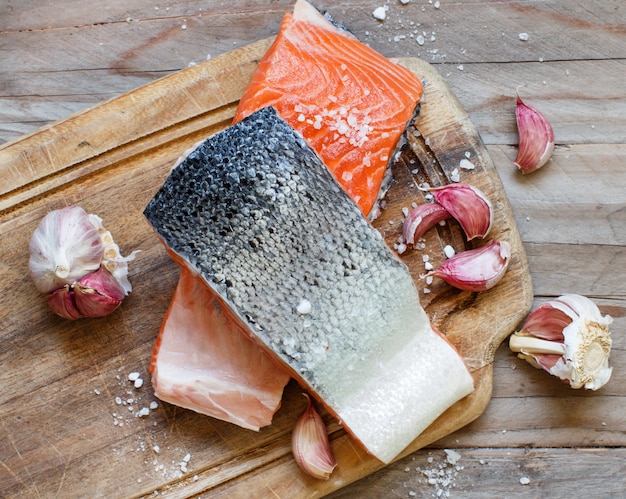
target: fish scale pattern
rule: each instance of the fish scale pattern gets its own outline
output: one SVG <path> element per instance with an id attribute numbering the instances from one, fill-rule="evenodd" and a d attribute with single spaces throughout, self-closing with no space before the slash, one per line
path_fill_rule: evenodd
<path id="1" fill-rule="evenodd" d="M 396 321 L 418 306 L 417 293 L 407 268 L 389 250 L 379 232 L 370 225 L 317 156 L 297 133 L 270 108 L 265 108 L 203 142 L 181 161 L 146 208 L 145 215 L 167 246 L 190 263 L 261 340 L 284 360 L 312 388 L 330 404 L 342 397 L 335 390 L 339 376 L 347 387 L 370 373 L 372 358 L 391 357 L 403 342 L 398 336 L 409 332 Z M 303 302 L 310 303 L 310 311 L 303 313 L 297 310 Z"/>

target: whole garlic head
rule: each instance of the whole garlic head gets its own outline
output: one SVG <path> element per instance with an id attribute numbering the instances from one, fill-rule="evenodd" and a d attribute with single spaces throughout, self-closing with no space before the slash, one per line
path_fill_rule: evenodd
<path id="1" fill-rule="evenodd" d="M 603 316 L 596 305 L 586 297 L 574 294 L 568 294 L 542 304 L 530 314 L 521 331 L 515 333 L 511 336 L 509 344 L 511 349 L 533 366 L 543 369 L 567 383 L 573 388 L 583 388 L 596 390 L 606 384 L 611 376 L 612 370 L 608 363 L 612 342 L 608 327 L 613 321 L 609 315 Z"/>
<path id="2" fill-rule="evenodd" d="M 41 292 L 48 293 L 80 280 L 85 275 L 98 269 L 102 260 L 104 251 L 104 245 L 97 228 L 83 209 L 77 206 L 72 206 L 52 211 L 45 216 L 33 234 L 30 241 L 30 254 L 29 267 L 31 276 L 36 286 Z"/>

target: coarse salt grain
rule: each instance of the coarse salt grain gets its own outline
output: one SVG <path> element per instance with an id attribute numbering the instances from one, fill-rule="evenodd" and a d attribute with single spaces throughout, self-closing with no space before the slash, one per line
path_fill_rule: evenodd
<path id="1" fill-rule="evenodd" d="M 379 7 L 374 10 L 372 14 L 374 18 L 383 21 L 386 17 L 386 10 L 388 10 L 384 7 Z"/>
<path id="2" fill-rule="evenodd" d="M 140 374 L 139 372 L 132 372 L 128 374 L 128 380 L 130 381 L 134 381 L 139 378 Z"/>
<path id="3" fill-rule="evenodd" d="M 429 262 L 425 262 L 424 265 L 425 270 L 430 271 L 434 269 L 434 266 Z"/>
<path id="4" fill-rule="evenodd" d="M 451 258 L 455 255 L 455 251 L 453 247 L 450 245 L 446 245 L 444 248 L 444 252 L 447 258 Z"/>
<path id="5" fill-rule="evenodd" d="M 141 388 L 143 385 L 143 379 L 141 378 L 137 378 L 134 382 L 134 387 L 137 388 Z"/>
<path id="6" fill-rule="evenodd" d="M 528 33 L 522 32 L 524 33 L 519 33 L 518 36 L 519 40 L 524 41 L 528 41 L 529 37 Z"/>
<path id="7" fill-rule="evenodd" d="M 149 406 L 150 409 L 153 410 L 157 409 L 158 407 L 158 403 L 156 401 L 152 401 Z"/>
<path id="8" fill-rule="evenodd" d="M 454 168 L 451 173 L 450 176 L 450 180 L 453 182 L 460 182 L 460 174 L 458 169 L 456 168 Z"/>
<path id="9" fill-rule="evenodd" d="M 475 169 L 475 165 L 470 161 L 467 159 L 462 159 L 459 164 L 460 168 L 468 170 L 473 170 Z"/>
<path id="10" fill-rule="evenodd" d="M 530 483 L 530 479 L 527 477 L 521 477 L 519 480 L 520 484 L 523 485 L 528 485 Z"/>
<path id="11" fill-rule="evenodd" d="M 299 314 L 303 315 L 310 314 L 312 309 L 312 307 L 311 302 L 305 299 L 301 300 L 296 309 Z"/>

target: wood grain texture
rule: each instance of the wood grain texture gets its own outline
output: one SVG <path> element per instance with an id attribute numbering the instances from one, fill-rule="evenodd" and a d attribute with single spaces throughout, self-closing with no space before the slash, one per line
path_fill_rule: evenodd
<path id="1" fill-rule="evenodd" d="M 444 489 L 452 497 L 619 497 L 626 487 L 624 445 L 626 302 L 624 229 L 626 225 L 626 150 L 626 90 L 624 86 L 626 5 L 620 0 L 504 2 L 464 0 L 442 1 L 439 10 L 427 1 L 412 0 L 406 5 L 390 2 L 386 22 L 376 21 L 370 14 L 382 1 L 317 1 L 350 27 L 357 36 L 387 56 L 419 57 L 435 66 L 478 128 L 498 171 L 516 219 L 529 262 L 536 305 L 565 291 L 588 295 L 616 319 L 613 325 L 612 381 L 599 392 L 576 392 L 514 357 L 504 345 L 495 352 L 493 398 L 480 418 L 449 436 L 341 490 L 346 497 L 405 497 L 413 490 L 417 497 L 435 497 L 437 490 L 421 473 L 404 471 L 414 459 L 433 467 L 443 461 L 442 447 L 457 449 L 462 455 L 456 486 Z M 33 332 L 46 320 L 29 305 L 36 298 L 25 275 L 24 238 L 3 242 L 1 266 L 11 293 L 26 293 L 24 301 L 1 296 L 3 328 L 0 337 L 3 360 L 0 384 L 12 389 L 0 392 L 5 417 L 0 423 L 0 461 L 15 467 L 14 446 L 48 446 L 50 465 L 27 469 L 34 479 L 22 478 L 27 497 L 37 494 L 34 478 L 60 462 L 70 478 L 79 476 L 94 497 L 114 480 L 140 488 L 152 475 L 172 479 L 180 472 L 179 460 L 191 452 L 190 470 L 206 449 L 178 427 L 193 425 L 195 418 L 184 412 L 159 408 L 145 421 L 123 416 L 124 427 L 95 422 L 88 432 L 75 416 L 64 420 L 75 432 L 67 443 L 55 436 L 63 422 L 51 421 L 61 408 L 125 414 L 112 400 L 115 396 L 151 400 L 147 391 L 134 392 L 124 380 L 124 365 L 148 373 L 143 360 L 148 353 L 150 320 L 157 321 L 165 306 L 162 296 L 175 287 L 176 270 L 159 251 L 143 251 L 141 269 L 162 277 L 150 286 L 141 286 L 132 267 L 135 290 L 124 306 L 153 306 L 155 312 L 144 321 L 128 316 L 105 336 L 97 334 L 77 344 L 83 333 L 57 325 L 59 335 L 17 334 L 17 315 L 28 317 L 20 327 Z M 97 5 L 74 0 L 0 1 L 0 142 L 6 142 L 182 68 L 274 34 L 291 1 L 146 1 L 105 0 Z M 515 87 L 522 84 L 521 94 L 550 118 L 558 145 L 550 164 L 531 176 L 521 177 L 512 164 L 518 141 L 513 112 Z M 144 201 L 111 195 L 119 168 L 111 168 L 103 194 L 97 194 L 90 182 L 84 184 L 89 209 L 112 216 L 107 195 L 137 211 Z M 94 477 L 95 456 L 71 464 L 66 457 L 83 435 L 105 452 L 109 475 Z M 138 229 L 131 217 L 118 220 L 125 234 L 116 234 L 125 253 L 149 241 L 131 234 Z M 2 241 L 6 227 L 19 231 L 22 224 L 34 225 L 45 210 L 20 218 L 18 211 L 0 214 Z M 12 442 L 6 435 L 17 425 L 29 426 L 46 425 L 41 433 Z M 50 371 L 52 357 L 85 356 L 85 363 L 74 360 L 57 375 Z M 145 153 L 165 175 L 167 148 Z M 228 429 L 216 423 L 202 433 L 218 444 Z M 54 195 L 61 206 L 81 198 L 60 186 Z M 164 491 L 182 498 L 191 494 L 182 483 Z M 520 470 L 534 469 L 529 486 L 519 485 Z M 142 477 L 126 470 L 132 462 L 144 465 Z M 134 189 L 141 181 L 135 173 L 122 177 Z M 98 397 L 90 387 L 71 384 L 88 380 L 103 392 Z M 93 358 L 110 355 L 111 361 L 96 367 Z M 274 437 L 265 436 L 248 444 L 253 449 Z M 26 462 L 35 455 L 30 449 L 19 458 Z M 522 31 L 530 35 L 526 43 L 517 38 Z M 31 370 L 25 377 L 19 367 L 25 363 Z M 415 42 L 417 33 L 425 37 L 423 46 Z M 27 406 L 11 406 L 22 397 Z M 230 463 L 227 448 L 221 462 Z M 160 455 L 150 448 L 161 443 Z M 147 430 L 146 439 L 133 436 Z M 175 436 L 176 446 L 164 444 Z M 229 479 L 220 472 L 215 479 Z"/>

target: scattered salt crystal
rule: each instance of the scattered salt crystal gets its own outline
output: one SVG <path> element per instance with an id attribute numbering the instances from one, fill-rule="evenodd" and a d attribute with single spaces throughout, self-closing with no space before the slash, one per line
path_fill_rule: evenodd
<path id="1" fill-rule="evenodd" d="M 464 67 L 462 64 L 460 65 L 458 65 L 457 68 L 459 71 L 463 71 Z"/>
<path id="2" fill-rule="evenodd" d="M 190 461 L 191 457 L 190 453 L 187 453 L 183 458 L 183 462 L 188 463 Z"/>
<path id="3" fill-rule="evenodd" d="M 470 161 L 467 159 L 462 159 L 459 164 L 460 168 L 468 170 L 473 170 L 475 169 L 475 165 Z"/>
<path id="4" fill-rule="evenodd" d="M 408 493 L 409 496 L 412 497 L 416 497 L 417 495 L 416 491 L 412 490 L 411 489 Z"/>
<path id="5" fill-rule="evenodd" d="M 407 207 L 403 207 L 402 210 L 403 215 L 406 217 L 407 217 L 409 213 L 409 209 Z"/>
<path id="6" fill-rule="evenodd" d="M 142 407 L 144 408 L 141 408 L 138 414 L 139 417 L 144 417 L 149 416 L 150 412 L 150 409 L 146 407 Z"/>
<path id="7" fill-rule="evenodd" d="M 115 398 L 115 402 L 117 405 L 121 405 L 122 403 L 122 399 L 118 396 L 116 397 Z"/>
<path id="8" fill-rule="evenodd" d="M 374 10 L 372 14 L 374 18 L 383 21 L 386 17 L 386 10 L 388 10 L 384 7 L 379 7 Z"/>
<path id="9" fill-rule="evenodd" d="M 429 288 L 425 287 L 424 289 L 423 287 L 423 293 L 425 294 L 429 294 L 431 292 Z"/>
<path id="10" fill-rule="evenodd" d="M 530 483 L 530 479 L 529 478 L 524 476 L 525 477 L 521 477 L 519 481 L 521 485 L 528 485 Z"/>
<path id="11" fill-rule="evenodd" d="M 519 40 L 524 41 L 528 41 L 529 37 L 528 33 L 522 32 L 523 33 L 519 33 L 518 36 Z"/>
<path id="12" fill-rule="evenodd" d="M 311 302 L 305 299 L 301 300 L 296 309 L 299 314 L 303 315 L 310 314 L 312 309 L 312 307 Z"/>
<path id="13" fill-rule="evenodd" d="M 451 258 L 455 255 L 455 251 L 453 247 L 449 245 L 446 245 L 444 248 L 444 252 L 447 258 Z"/>
<path id="14" fill-rule="evenodd" d="M 422 258 L 423 262 L 428 262 L 429 260 L 429 255 L 423 255 Z"/>
<path id="15" fill-rule="evenodd" d="M 425 262 L 424 266 L 425 270 L 430 271 L 434 269 L 434 266 L 429 262 Z"/>
<path id="16" fill-rule="evenodd" d="M 397 250 L 398 254 L 402 254 L 406 251 L 407 247 L 406 244 L 402 243 L 403 244 L 399 244 Z"/>
<path id="17" fill-rule="evenodd" d="M 471 155 L 470 151 L 466 151 L 464 154 L 467 159 L 468 159 L 472 156 Z"/>
<path id="18" fill-rule="evenodd" d="M 449 449 L 443 449 L 446 454 L 446 458 L 447 462 L 454 465 L 455 464 L 461 459 L 461 455 L 457 452 L 453 450 Z"/>
<path id="19" fill-rule="evenodd" d="M 156 401 L 152 401 L 149 406 L 150 409 L 153 410 L 157 409 L 158 407 L 158 403 Z"/>
<path id="20" fill-rule="evenodd" d="M 425 41 L 425 40 L 424 36 L 420 35 L 419 34 L 416 38 L 416 42 L 421 46 L 424 45 Z"/>
<path id="21" fill-rule="evenodd" d="M 403 4 L 407 4 L 411 1 L 409 0 L 401 0 L 399 1 Z"/>
<path id="22" fill-rule="evenodd" d="M 158 454 L 159 452 L 160 454 L 160 449 L 159 445 L 157 445 L 155 444 L 152 448 L 154 452 Z"/>
<path id="23" fill-rule="evenodd" d="M 433 277 L 431 276 L 427 276 L 426 279 L 426 283 L 427 285 L 431 285 L 433 281 Z"/>
<path id="24" fill-rule="evenodd" d="M 141 388 L 143 385 L 143 379 L 141 378 L 137 378 L 134 382 L 134 387 L 137 388 Z"/>
<path id="25" fill-rule="evenodd" d="M 100 395 L 101 393 L 101 391 L 100 390 L 96 388 L 95 390 L 94 388 L 94 392 L 96 395 Z"/>
<path id="26" fill-rule="evenodd" d="M 128 380 L 130 381 L 134 381 L 139 378 L 140 374 L 139 372 L 132 372 L 128 374 Z"/>
<path id="27" fill-rule="evenodd" d="M 182 24 L 181 27 L 182 30 L 186 30 L 187 29 L 187 25 L 186 24 Z"/>
<path id="28" fill-rule="evenodd" d="M 607 426 L 607 423 L 605 422 L 601 422 L 602 427 L 603 426 Z"/>
<path id="29" fill-rule="evenodd" d="M 450 176 L 450 180 L 453 182 L 460 182 L 460 174 L 458 168 L 454 168 L 451 173 Z"/>
<path id="30" fill-rule="evenodd" d="M 440 7 L 440 1 L 438 0 L 436 1 L 435 1 L 433 6 L 434 6 L 435 9 L 439 9 Z"/>

